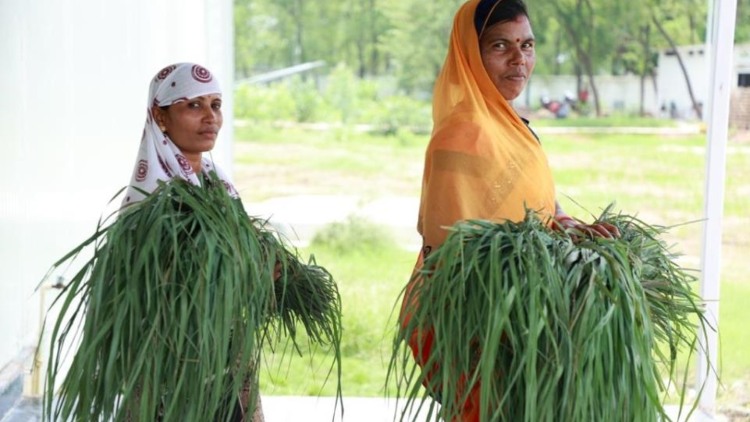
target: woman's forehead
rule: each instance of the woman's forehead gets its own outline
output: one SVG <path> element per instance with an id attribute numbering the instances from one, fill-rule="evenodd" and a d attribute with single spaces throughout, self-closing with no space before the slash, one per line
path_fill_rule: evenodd
<path id="1" fill-rule="evenodd" d="M 212 94 L 206 94 L 193 97 L 188 100 L 209 100 L 220 99 L 222 95 L 220 94 L 222 93 L 216 93 Z"/>
<path id="2" fill-rule="evenodd" d="M 524 16 L 518 16 L 516 19 L 499 22 L 494 24 L 486 29 L 482 35 L 482 39 L 490 35 L 497 37 L 498 36 L 509 39 L 518 39 L 525 40 L 534 38 L 533 32 L 528 18 Z"/>
<path id="3" fill-rule="evenodd" d="M 221 93 L 215 94 L 206 94 L 193 97 L 186 97 L 180 98 L 172 102 L 171 104 L 175 104 L 192 102 L 197 101 L 213 101 L 221 99 Z"/>

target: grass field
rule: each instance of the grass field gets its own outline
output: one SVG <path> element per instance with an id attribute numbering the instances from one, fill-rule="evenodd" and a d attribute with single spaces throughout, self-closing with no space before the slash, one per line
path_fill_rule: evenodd
<path id="1" fill-rule="evenodd" d="M 638 216 L 651 224 L 672 226 L 667 237 L 675 251 L 682 253 L 681 264 L 686 267 L 699 269 L 702 237 L 702 214 L 705 173 L 705 135 L 547 134 L 541 129 L 541 137 L 555 175 L 559 200 L 569 214 L 588 220 L 612 202 L 616 209 Z M 235 130 L 235 181 L 245 201 L 262 201 L 276 196 L 343 194 L 369 199 L 390 196 L 418 196 L 426 136 L 403 133 L 389 137 L 366 135 L 349 130 L 319 131 L 243 126 Z M 416 254 L 386 241 L 379 244 L 345 249 L 313 244 L 302 253 L 312 254 L 333 273 L 339 284 L 344 308 L 343 392 L 345 396 L 383 396 L 398 296 L 411 271 Z M 728 149 L 723 235 L 720 320 L 722 388 L 719 392 L 719 403 L 747 406 L 750 401 L 750 337 L 744 324 L 750 317 L 750 308 L 744 304 L 750 294 L 750 279 L 746 258 L 750 253 L 750 138 L 734 133 Z M 268 353 L 261 390 L 268 395 L 335 395 L 335 381 L 323 384 L 331 362 L 329 357 L 305 351 L 302 356 L 279 361 L 278 354 Z"/>

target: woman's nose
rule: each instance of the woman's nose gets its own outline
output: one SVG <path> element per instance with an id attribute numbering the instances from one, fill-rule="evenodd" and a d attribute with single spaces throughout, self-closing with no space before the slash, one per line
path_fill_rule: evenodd
<path id="1" fill-rule="evenodd" d="M 204 111 L 204 115 L 203 119 L 207 121 L 212 122 L 218 120 L 220 112 L 216 110 L 212 107 L 206 107 Z"/>
<path id="2" fill-rule="evenodd" d="M 520 47 L 514 47 L 511 52 L 511 64 L 516 65 L 522 65 L 525 63 L 526 57 Z"/>

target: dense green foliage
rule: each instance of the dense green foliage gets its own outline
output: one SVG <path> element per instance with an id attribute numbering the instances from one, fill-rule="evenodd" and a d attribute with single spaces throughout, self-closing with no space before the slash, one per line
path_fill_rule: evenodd
<path id="1" fill-rule="evenodd" d="M 573 229 L 562 232 L 551 230 L 531 212 L 523 223 L 472 221 L 457 223 L 442 246 L 428 256 L 405 297 L 408 318 L 396 339 L 390 375 L 399 387 L 397 397 L 406 397 L 407 407 L 435 406 L 434 397 L 441 405 L 437 413 L 445 420 L 455 420 L 462 412 L 465 401 L 471 400 L 475 408 L 481 409 L 481 420 L 504 421 L 578 421 L 583 420 L 646 421 L 669 420 L 662 399 L 673 386 L 683 398 L 686 386 L 677 370 L 678 351 L 695 351 L 700 327 L 707 328 L 700 299 L 692 289 L 695 276 L 679 267 L 661 237 L 666 229 L 652 226 L 627 215 L 616 215 L 607 210 L 596 220 L 616 225 L 623 235 L 616 239 L 590 238 Z M 404 345 L 417 338 L 421 347 L 430 347 L 420 370 L 415 371 L 411 350 Z"/>
<path id="2" fill-rule="evenodd" d="M 296 253 L 262 222 L 247 215 L 240 201 L 230 196 L 217 177 L 198 186 L 179 180 L 163 184 L 144 200 L 123 210 L 112 223 L 100 226 L 92 236 L 56 263 L 52 269 L 68 266 L 88 247 L 94 247 L 93 257 L 86 261 L 56 299 L 62 307 L 52 329 L 44 408 L 46 420 L 152 420 L 159 414 L 166 420 L 230 420 L 240 390 L 245 386 L 256 392 L 262 347 L 288 341 L 298 350 L 310 343 L 332 348 L 336 381 L 340 378 L 341 305 L 337 286 L 325 268 L 300 261 Z M 254 394 L 248 406 L 254 409 Z"/>
<path id="3" fill-rule="evenodd" d="M 235 118 L 250 121 L 255 124 L 261 122 L 297 122 L 301 123 L 320 122 L 345 126 L 366 125 L 365 129 L 391 134 L 400 130 L 422 132 L 429 131 L 431 123 L 431 106 L 429 102 L 401 94 L 395 94 L 388 79 L 366 80 L 357 78 L 351 69 L 341 63 L 329 74 L 325 88 L 319 88 L 311 81 L 295 76 L 283 82 L 268 86 L 258 85 L 240 85 L 235 92 Z"/>
<path id="4" fill-rule="evenodd" d="M 382 397 L 383 382 L 386 378 L 393 318 L 392 311 L 400 290 L 408 279 L 414 260 L 414 253 L 404 250 L 398 245 L 389 229 L 362 218 L 357 217 L 323 226 L 305 251 L 311 251 L 335 276 L 341 292 L 343 333 L 341 345 L 342 363 L 342 383 L 345 410 L 347 397 Z M 264 355 L 259 389 L 265 395 L 290 395 L 333 396 L 336 392 L 334 383 L 325 382 L 329 375 L 329 357 L 325 351 L 310 345 L 301 356 L 275 352 L 268 347 Z"/>
<path id="5" fill-rule="evenodd" d="M 398 80 L 398 88 L 409 94 L 428 93 L 445 56 L 453 15 L 463 0 L 446 0 L 434 2 L 411 0 L 321 1 L 299 0 L 235 0 L 235 40 L 236 74 L 238 80 L 268 71 L 322 59 L 327 65 L 326 74 L 342 62 L 360 78 L 391 76 Z M 595 75 L 602 73 L 630 73 L 647 76 L 653 73 L 656 52 L 669 47 L 669 42 L 655 29 L 655 21 L 662 23 L 670 37 L 679 45 L 704 43 L 709 2 L 698 0 L 571 0 L 549 1 L 527 0 L 537 39 L 537 72 L 541 74 L 575 74 L 595 85 Z M 736 42 L 750 42 L 750 0 L 738 0 Z"/>
<path id="6" fill-rule="evenodd" d="M 381 248 L 388 248 L 394 240 L 386 231 L 382 228 L 362 217 L 350 216 L 345 222 L 334 222 L 320 229 L 314 236 L 311 242 L 311 247 L 316 248 L 326 248 L 339 253 L 346 253 L 353 250 L 367 250 L 371 251 Z"/>

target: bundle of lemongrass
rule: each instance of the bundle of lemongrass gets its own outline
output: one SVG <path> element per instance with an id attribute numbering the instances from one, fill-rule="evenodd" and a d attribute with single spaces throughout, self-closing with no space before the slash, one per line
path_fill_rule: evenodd
<path id="1" fill-rule="evenodd" d="M 698 325 L 706 325 L 701 301 L 690 287 L 695 277 L 675 263 L 674 256 L 660 239 L 666 228 L 651 226 L 633 217 L 613 214 L 607 209 L 597 221 L 614 224 L 623 235 L 618 239 L 587 238 L 578 233 L 552 231 L 532 213 L 521 223 L 477 221 L 458 222 L 443 245 L 429 256 L 415 279 L 411 297 L 418 298 L 418 305 L 407 310 L 411 316 L 396 337 L 388 377 L 396 380 L 397 394 L 408 402 L 402 420 L 417 407 L 429 406 L 429 413 L 449 420 L 459 420 L 463 404 L 472 392 L 478 390 L 481 421 L 645 421 L 668 420 L 662 402 L 670 384 L 680 378 L 676 367 L 678 350 L 695 351 Z M 428 332 L 434 336 L 430 357 L 421 370 L 415 368 L 407 344 L 412 336 L 424 336 Z M 685 379 L 674 386 L 684 400 Z"/>
<path id="2" fill-rule="evenodd" d="M 257 385 L 259 357 L 264 342 L 278 338 L 269 333 L 285 333 L 295 342 L 298 323 L 307 331 L 309 341 L 332 347 L 340 371 L 341 306 L 337 288 L 330 274 L 322 267 L 301 262 L 295 251 L 259 220 L 247 215 L 240 201 L 229 196 L 220 181 L 213 176 L 200 186 L 177 180 L 164 184 L 142 201 L 122 211 L 111 224 L 100 226 L 91 237 L 54 264 L 52 271 L 70 263 L 81 253 L 93 247 L 93 257 L 88 259 L 57 298 L 61 310 L 51 330 L 51 343 L 44 402 L 45 420 L 145 420 L 215 421 L 229 420 L 243 384 Z M 78 347 L 70 362 L 65 361 L 70 347 Z M 248 414 L 252 414 L 255 406 L 253 398 Z"/>

